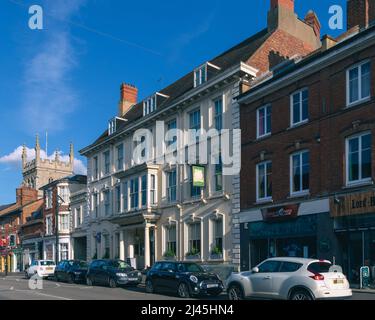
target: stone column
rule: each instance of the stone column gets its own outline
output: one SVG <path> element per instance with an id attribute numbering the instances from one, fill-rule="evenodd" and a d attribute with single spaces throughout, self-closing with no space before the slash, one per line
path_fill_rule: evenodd
<path id="1" fill-rule="evenodd" d="M 125 260 L 125 246 L 124 235 L 124 231 L 120 231 L 119 238 L 119 246 L 120 256 L 120 260 Z"/>
<path id="2" fill-rule="evenodd" d="M 149 230 L 150 232 L 150 228 L 149 224 L 146 223 L 145 228 L 145 244 L 144 242 L 145 250 L 145 255 L 144 259 L 145 263 L 145 268 L 150 267 L 150 235 Z"/>

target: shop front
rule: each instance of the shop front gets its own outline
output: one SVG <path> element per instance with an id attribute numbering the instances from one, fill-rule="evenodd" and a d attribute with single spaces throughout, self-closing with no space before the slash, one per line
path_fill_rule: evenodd
<path id="1" fill-rule="evenodd" d="M 331 215 L 334 219 L 334 229 L 340 244 L 343 255 L 342 264 L 344 271 L 352 283 L 359 283 L 360 279 L 359 275 L 361 266 L 368 266 L 370 269 L 372 283 L 375 283 L 375 189 L 360 193 L 355 193 L 333 198 L 331 201 Z"/>
<path id="2" fill-rule="evenodd" d="M 309 204 L 295 204 L 278 207 L 266 208 L 260 210 L 260 220 L 241 223 L 241 270 L 249 270 L 266 259 L 274 257 L 294 257 L 320 259 L 332 259 L 334 255 L 333 250 L 334 245 L 333 222 L 328 212 L 313 213 L 314 204 L 311 206 L 311 210 L 306 210 Z"/>

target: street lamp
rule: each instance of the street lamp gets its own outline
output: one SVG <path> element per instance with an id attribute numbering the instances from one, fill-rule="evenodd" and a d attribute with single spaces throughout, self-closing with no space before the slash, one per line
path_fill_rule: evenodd
<path id="1" fill-rule="evenodd" d="M 55 261 L 56 265 L 58 264 L 59 260 L 59 209 L 61 204 L 65 203 L 65 202 L 62 198 L 62 197 L 57 194 L 56 204 L 55 217 L 55 233 L 56 237 L 55 252 Z"/>

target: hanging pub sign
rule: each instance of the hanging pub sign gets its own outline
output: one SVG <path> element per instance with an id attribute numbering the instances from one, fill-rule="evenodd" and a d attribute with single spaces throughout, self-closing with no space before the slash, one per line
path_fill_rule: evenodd
<path id="1" fill-rule="evenodd" d="M 193 185 L 195 187 L 205 187 L 205 168 L 201 166 L 192 166 Z"/>
<path id="2" fill-rule="evenodd" d="M 299 208 L 299 204 L 292 204 L 294 205 L 289 205 L 280 207 L 276 207 L 264 209 L 262 211 L 263 220 L 265 221 L 286 220 L 296 218 L 298 215 Z"/>
<path id="3" fill-rule="evenodd" d="M 373 213 L 375 212 L 375 190 L 366 192 L 344 195 L 345 196 L 334 197 L 330 199 L 331 216 L 336 218 L 339 217 L 359 215 Z"/>

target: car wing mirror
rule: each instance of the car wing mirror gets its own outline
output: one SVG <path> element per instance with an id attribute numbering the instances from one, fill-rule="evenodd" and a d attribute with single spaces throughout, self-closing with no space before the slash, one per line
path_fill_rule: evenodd
<path id="1" fill-rule="evenodd" d="M 260 271 L 258 267 L 254 267 L 252 270 L 253 273 L 259 273 Z"/>

